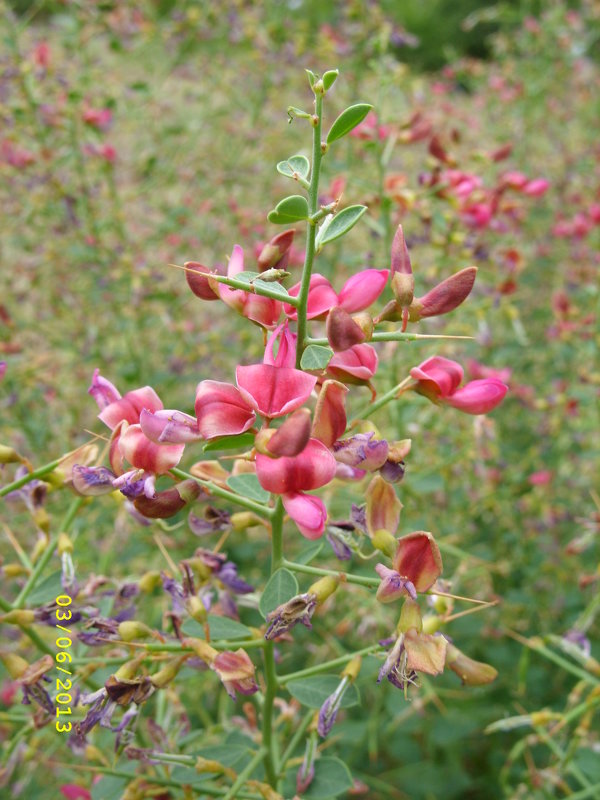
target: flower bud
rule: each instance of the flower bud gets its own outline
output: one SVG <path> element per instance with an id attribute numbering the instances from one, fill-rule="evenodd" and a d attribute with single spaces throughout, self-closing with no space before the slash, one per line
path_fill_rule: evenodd
<path id="1" fill-rule="evenodd" d="M 428 634 L 432 634 L 437 632 L 442 626 L 443 622 L 442 618 L 436 615 L 431 614 L 427 614 L 423 619 L 423 632 Z"/>
<path id="2" fill-rule="evenodd" d="M 340 580 L 339 576 L 326 576 L 313 583 L 309 588 L 307 594 L 315 596 L 317 604 L 321 604 L 333 594 L 339 586 Z"/>
<path id="3" fill-rule="evenodd" d="M 186 279 L 189 287 L 195 295 L 205 300 L 211 301 L 219 299 L 219 295 L 214 291 L 209 282 L 209 279 L 203 276 L 212 273 L 207 267 L 198 262 L 190 261 L 184 263 Z"/>
<path id="4" fill-rule="evenodd" d="M 355 655 L 351 660 L 344 669 L 341 674 L 342 677 L 348 677 L 353 683 L 357 678 L 361 667 L 362 661 L 362 657 L 359 655 Z"/>
<path id="5" fill-rule="evenodd" d="M 19 463 L 23 460 L 21 456 L 11 447 L 4 445 L 0 445 L 0 464 L 15 463 Z"/>
<path id="6" fill-rule="evenodd" d="M 271 268 L 284 269 L 287 265 L 289 258 L 289 253 L 295 234 L 295 228 L 282 232 L 273 237 L 262 249 L 257 259 L 258 268 L 261 273 Z"/>
<path id="7" fill-rule="evenodd" d="M 450 312 L 463 303 L 470 293 L 473 287 L 477 272 L 477 267 L 470 266 L 447 278 L 420 298 L 415 298 L 409 308 L 409 317 L 411 321 L 418 321 L 423 318 L 443 315 Z"/>
<path id="8" fill-rule="evenodd" d="M 152 499 L 142 495 L 134 498 L 133 503 L 137 511 L 149 518 L 171 518 L 189 503 L 198 497 L 203 489 L 196 481 L 188 479 L 169 489 L 156 493 Z"/>
<path id="9" fill-rule="evenodd" d="M 30 666 L 26 660 L 14 653 L 4 653 L 0 653 L 0 659 L 12 679 L 18 679 L 25 671 Z"/>
<path id="10" fill-rule="evenodd" d="M 6 563 L 1 568 L 1 572 L 6 578 L 18 577 L 25 574 L 29 574 L 29 572 L 25 566 L 19 563 Z"/>
<path id="11" fill-rule="evenodd" d="M 402 504 L 398 498 L 393 487 L 377 474 L 372 480 L 366 490 L 366 521 L 368 534 L 372 537 L 377 530 L 384 529 L 392 534 L 396 532 L 399 523 Z"/>
<path id="12" fill-rule="evenodd" d="M 152 592 L 157 587 L 161 585 L 161 577 L 159 571 L 150 571 L 141 576 L 138 582 L 138 585 L 141 592 L 148 593 Z"/>
<path id="13" fill-rule="evenodd" d="M 276 457 L 287 456 L 295 456 L 300 454 L 305 448 L 310 438 L 311 432 L 311 417 L 310 410 L 305 408 L 300 408 L 288 417 L 269 440 L 266 446 L 269 455 L 275 455 Z"/>
<path id="14" fill-rule="evenodd" d="M 348 312 L 339 306 L 334 306 L 330 311 L 327 317 L 326 328 L 326 334 L 330 345 L 335 352 L 341 352 L 347 350 L 353 346 L 364 342 L 367 337 L 363 330 L 353 319 Z"/>
<path id="15" fill-rule="evenodd" d="M 276 429 L 270 428 L 262 428 L 257 434 L 254 441 L 254 446 L 257 452 L 264 455 L 273 457 L 274 454 L 270 452 L 267 446 L 269 441 L 276 434 Z"/>
<path id="16" fill-rule="evenodd" d="M 361 329 L 365 337 L 365 341 L 370 341 L 372 337 L 374 329 L 374 324 L 373 317 L 366 310 L 357 314 L 352 315 L 352 319 L 357 326 Z"/>
<path id="17" fill-rule="evenodd" d="M 185 654 L 170 661 L 159 671 L 150 677 L 150 680 L 153 686 L 159 689 L 168 685 L 176 676 L 186 660 L 189 658 L 189 654 Z"/>
<path id="18" fill-rule="evenodd" d="M 13 609 L 0 616 L 0 623 L 22 626 L 30 626 L 35 620 L 35 611 L 28 609 Z"/>
<path id="19" fill-rule="evenodd" d="M 69 536 L 66 533 L 62 532 L 59 535 L 57 545 L 58 554 L 62 556 L 65 553 L 73 553 L 73 544 Z"/>
<path id="20" fill-rule="evenodd" d="M 375 532 L 371 538 L 371 542 L 374 548 L 380 551 L 389 557 L 392 558 L 397 548 L 397 540 L 390 532 L 384 529 L 380 529 Z"/>
<path id="21" fill-rule="evenodd" d="M 357 434 L 349 438 L 335 442 L 333 446 L 334 457 L 338 462 L 369 471 L 373 471 L 382 467 L 388 456 L 388 441 L 375 439 L 375 432 Z"/>
<path id="22" fill-rule="evenodd" d="M 452 644 L 447 644 L 446 665 L 456 673 L 461 679 L 464 685 L 475 686 L 485 685 L 494 681 L 498 674 L 496 669 L 485 663 L 476 661 L 466 656 Z"/>
<path id="23" fill-rule="evenodd" d="M 118 624 L 118 635 L 122 641 L 130 642 L 139 639 L 146 638 L 153 635 L 153 631 L 146 625 L 144 623 L 132 620 L 126 620 Z"/>
<path id="24" fill-rule="evenodd" d="M 208 665 L 211 665 L 214 661 L 218 654 L 218 651 L 211 646 L 205 641 L 201 639 L 189 637 L 190 638 L 183 639 L 181 643 L 183 647 L 190 648 L 195 654 L 197 656 Z"/>
<path id="25" fill-rule="evenodd" d="M 400 575 L 405 576 L 412 582 L 418 592 L 424 592 L 432 586 L 441 574 L 443 569 L 440 551 L 431 533 L 424 531 L 416 531 L 400 538 L 397 543 L 397 548 L 393 561 L 393 567 Z"/>
<path id="26" fill-rule="evenodd" d="M 420 633 L 423 629 L 423 625 L 421 611 L 418 603 L 413 598 L 407 598 L 404 602 L 401 611 L 400 618 L 397 627 L 397 633 L 406 633 L 408 630 L 413 629 Z"/>
<path id="27" fill-rule="evenodd" d="M 186 611 L 188 612 L 193 619 L 201 624 L 205 624 L 207 617 L 207 612 L 205 607 L 200 598 L 195 595 L 192 595 L 186 599 L 185 604 Z"/>
<path id="28" fill-rule="evenodd" d="M 397 303 L 402 308 L 409 307 L 413 301 L 414 296 L 415 280 L 412 274 L 396 273 L 392 275 L 391 284 L 393 293 Z"/>
<path id="29" fill-rule="evenodd" d="M 237 512 L 231 515 L 230 521 L 233 528 L 236 532 L 240 532 L 256 526 L 265 525 L 264 520 L 252 512 L 247 511 L 245 512 Z"/>
<path id="30" fill-rule="evenodd" d="M 141 663 L 146 656 L 145 651 L 143 654 L 121 665 L 116 671 L 113 676 L 117 681 L 122 682 L 130 681 L 134 679 L 140 667 Z"/>

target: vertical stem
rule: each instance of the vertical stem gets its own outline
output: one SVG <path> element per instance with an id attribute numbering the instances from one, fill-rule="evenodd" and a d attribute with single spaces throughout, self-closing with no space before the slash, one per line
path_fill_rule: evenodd
<path id="1" fill-rule="evenodd" d="M 297 330 L 298 334 L 296 367 L 300 368 L 301 359 L 304 350 L 307 333 L 307 307 L 308 295 L 315 253 L 315 244 L 317 228 L 315 223 L 309 220 L 307 224 L 307 235 L 305 259 L 303 269 L 297 316 Z M 321 137 L 323 94 L 317 93 L 315 99 L 315 114 L 317 122 L 313 129 L 312 168 L 308 195 L 309 215 L 314 215 L 318 210 L 318 191 L 321 159 L 322 155 L 321 146 Z"/>
<path id="2" fill-rule="evenodd" d="M 267 780 L 275 790 L 277 786 L 278 776 L 279 749 L 277 739 L 273 734 L 273 717 L 274 705 L 278 684 L 274 655 L 274 642 L 268 641 L 264 648 L 264 660 L 266 688 L 262 712 L 263 718 L 263 750 L 265 748 L 264 763 Z M 271 576 L 283 564 L 283 543 L 282 539 L 283 517 L 283 505 L 280 497 L 278 496 L 272 520 Z"/>

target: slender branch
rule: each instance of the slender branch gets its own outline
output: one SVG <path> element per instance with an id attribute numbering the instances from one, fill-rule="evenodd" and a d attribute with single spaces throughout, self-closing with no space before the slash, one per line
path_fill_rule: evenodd
<path id="1" fill-rule="evenodd" d="M 526 638 L 511 630 L 506 630 L 508 635 L 520 643 L 538 653 L 561 667 L 566 671 L 589 684 L 600 686 L 600 681 L 591 674 L 571 663 L 545 646 L 539 638 Z"/>
<path id="2" fill-rule="evenodd" d="M 349 662 L 356 656 L 361 656 L 373 654 L 383 649 L 380 644 L 375 644 L 358 651 L 346 654 L 330 661 L 326 662 L 295 672 L 278 677 L 279 685 L 283 686 L 293 680 L 311 676 L 342 666 Z"/>
<path id="3" fill-rule="evenodd" d="M 220 487 L 212 482 L 197 477 L 192 474 L 177 468 L 174 468 L 169 472 L 177 478 L 194 480 L 199 484 L 209 490 L 211 494 L 228 500 L 233 503 L 248 509 L 254 511 L 262 517 L 269 518 L 273 515 L 274 509 Z"/>
<path id="4" fill-rule="evenodd" d="M 316 576 L 326 576 L 341 577 L 342 582 L 352 583 L 370 588 L 374 588 L 378 587 L 381 581 L 377 578 L 371 578 L 364 576 L 360 576 L 345 572 L 314 567 L 284 559 L 282 565 L 290 570 Z"/>
<path id="5" fill-rule="evenodd" d="M 28 473 L 20 478 L 0 488 L 0 497 L 4 497 L 11 492 L 15 491 L 30 482 L 38 478 L 41 478 L 55 470 L 60 464 L 64 457 L 62 457 L 53 461 Z"/>
<path id="6" fill-rule="evenodd" d="M 305 258 L 302 275 L 300 291 L 298 295 L 297 332 L 298 336 L 297 345 L 297 355 L 296 366 L 299 370 L 307 335 L 307 305 L 310 282 L 315 254 L 315 247 L 317 227 L 311 220 L 307 225 L 307 234 Z M 321 135 L 323 94 L 317 93 L 315 99 L 315 114 L 317 122 L 313 130 L 312 165 L 310 184 L 308 195 L 309 215 L 312 216 L 318 212 L 318 191 L 322 153 L 321 148 Z"/>
<path id="7" fill-rule="evenodd" d="M 277 300 L 282 301 L 294 307 L 298 307 L 298 298 L 291 296 L 283 297 L 281 287 L 277 290 L 268 288 L 264 283 L 257 285 L 249 282 L 210 273 L 206 273 L 192 268 L 170 263 L 169 266 L 193 273 L 208 277 L 216 282 L 235 289 Z"/>
<path id="8" fill-rule="evenodd" d="M 437 334 L 425 334 L 409 333 L 398 331 L 380 331 L 374 333 L 369 341 L 377 342 L 378 341 L 404 341 L 408 342 L 420 340 L 441 339 L 474 339 L 470 336 Z M 328 345 L 328 340 L 325 336 L 316 338 L 308 337 L 305 340 L 306 344 L 317 345 Z"/>
<path id="9" fill-rule="evenodd" d="M 370 416 L 392 400 L 397 398 L 399 394 L 406 390 L 412 380 L 413 379 L 409 376 L 379 398 L 377 401 L 366 406 L 361 409 L 354 415 L 354 419 L 365 419 Z"/>
<path id="10" fill-rule="evenodd" d="M 305 716 L 300 724 L 295 731 L 281 758 L 280 771 L 280 777 L 284 776 L 287 763 L 292 756 L 296 748 L 304 735 L 314 716 L 315 711 L 311 710 Z"/>

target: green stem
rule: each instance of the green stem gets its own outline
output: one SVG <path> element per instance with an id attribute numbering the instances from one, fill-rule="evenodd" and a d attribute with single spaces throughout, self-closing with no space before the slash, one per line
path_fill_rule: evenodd
<path id="1" fill-rule="evenodd" d="M 224 797 L 224 800 L 234 800 L 238 797 L 238 793 L 246 781 L 252 774 L 257 766 L 267 753 L 267 749 L 263 747 L 256 752 L 254 756 L 248 764 L 239 774 L 232 786 Z"/>
<path id="2" fill-rule="evenodd" d="M 223 489 L 210 481 L 199 478 L 189 473 L 177 468 L 173 468 L 170 473 L 177 478 L 194 480 L 199 484 L 209 490 L 211 494 L 228 500 L 233 503 L 253 511 L 264 518 L 269 518 L 275 513 L 273 509 L 250 499 L 241 496 L 231 491 Z"/>
<path id="3" fill-rule="evenodd" d="M 277 290 L 272 290 L 263 285 L 257 286 L 253 284 L 233 278 L 228 278 L 221 276 L 210 275 L 211 280 L 235 289 L 239 289 L 250 293 L 281 301 L 283 299 L 281 289 Z M 298 298 L 291 296 L 285 298 L 285 302 L 295 307 L 298 305 Z M 196 270 L 190 270 L 192 273 Z"/>
<path id="4" fill-rule="evenodd" d="M 292 756 L 296 748 L 300 742 L 312 720 L 314 716 L 314 711 L 310 710 L 305 716 L 292 737 L 281 758 L 280 769 L 280 777 L 284 776 L 287 763 Z"/>
<path id="5" fill-rule="evenodd" d="M 262 711 L 263 721 L 262 733 L 264 754 L 264 764 L 267 780 L 273 789 L 277 789 L 278 775 L 278 742 L 273 729 L 273 721 L 274 703 L 278 686 L 278 679 L 275 665 L 273 641 L 269 641 L 265 645 L 263 652 L 264 656 L 265 677 L 266 687 Z M 278 497 L 272 520 L 271 573 L 271 575 L 284 564 L 283 551 L 283 505 L 280 497 Z"/>
<path id="6" fill-rule="evenodd" d="M 360 576 L 337 570 L 331 570 L 309 566 L 309 565 L 302 564 L 284 559 L 281 565 L 293 571 L 318 576 L 325 576 L 342 577 L 342 582 L 352 583 L 370 588 L 377 588 L 381 582 L 379 578 L 371 578 L 364 576 Z"/>
<path id="7" fill-rule="evenodd" d="M 298 296 L 297 329 L 298 338 L 297 343 L 297 355 L 296 366 L 299 370 L 307 334 L 307 308 L 308 296 L 315 254 L 315 245 L 317 228 L 313 221 L 307 223 L 307 230 L 306 249 L 300 291 Z M 317 122 L 313 129 L 312 166 L 310 184 L 308 194 L 309 215 L 313 216 L 318 210 L 318 191 L 322 153 L 321 146 L 321 135 L 323 94 L 317 93 L 315 99 L 315 114 Z"/>
<path id="8" fill-rule="evenodd" d="M 600 686 L 600 681 L 591 674 L 571 663 L 545 646 L 537 637 L 529 639 L 508 630 L 509 635 L 517 641 L 555 663 L 568 672 L 587 683 L 596 686 Z"/>
<path id="9" fill-rule="evenodd" d="M 60 532 L 66 533 L 69 529 L 75 518 L 79 509 L 85 499 L 81 497 L 76 497 L 72 502 L 59 528 L 59 533 L 53 535 L 50 539 L 44 551 L 35 565 L 34 569 L 28 579 L 13 605 L 14 608 L 21 608 L 30 592 L 35 588 L 38 579 L 48 563 L 56 547 Z"/>
<path id="10" fill-rule="evenodd" d="M 349 662 L 356 656 L 362 656 L 372 654 L 382 649 L 379 644 L 375 644 L 355 652 L 344 655 L 330 661 L 292 673 L 278 677 L 279 683 L 282 686 L 293 680 L 311 676 L 342 666 Z"/>
<path id="11" fill-rule="evenodd" d="M 44 477 L 46 475 L 52 472 L 60 465 L 62 458 L 53 461 L 28 473 L 22 477 L 0 488 L 0 498 L 20 488 L 35 479 Z"/>
<path id="12" fill-rule="evenodd" d="M 474 337 L 468 336 L 459 336 L 440 334 L 425 334 L 409 333 L 398 331 L 379 331 L 372 334 L 370 341 L 404 341 L 408 342 L 420 340 L 439 339 L 471 339 Z M 307 337 L 305 340 L 306 344 L 319 345 L 328 345 L 328 339 L 325 337 Z"/>
<path id="13" fill-rule="evenodd" d="M 398 394 L 405 390 L 413 379 L 409 376 L 383 395 L 375 402 L 368 405 L 359 410 L 353 419 L 365 419 L 370 416 L 392 400 L 397 398 Z"/>

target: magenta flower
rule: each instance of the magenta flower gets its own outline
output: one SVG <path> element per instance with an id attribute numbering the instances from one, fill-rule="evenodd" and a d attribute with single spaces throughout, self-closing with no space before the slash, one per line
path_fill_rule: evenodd
<path id="1" fill-rule="evenodd" d="M 281 495 L 320 488 L 330 482 L 335 475 L 336 465 L 335 459 L 327 447 L 316 439 L 310 439 L 303 451 L 298 456 L 274 458 L 258 453 L 256 457 L 256 473 L 261 486 L 267 491 Z"/>
<path id="2" fill-rule="evenodd" d="M 295 367 L 296 359 L 296 351 L 297 335 L 289 330 L 289 323 L 286 318 L 285 322 L 276 327 L 271 334 L 266 344 L 263 362 L 265 364 L 278 367 Z M 274 350 L 276 343 L 278 346 L 276 356 Z"/>
<path id="3" fill-rule="evenodd" d="M 312 540 L 319 538 L 324 533 L 327 517 L 327 512 L 323 501 L 317 497 L 299 492 L 296 493 L 293 492 L 282 495 L 282 500 L 285 510 L 290 517 L 296 524 L 302 535 L 306 538 Z"/>
<path id="4" fill-rule="evenodd" d="M 281 311 L 281 302 L 276 300 L 239 289 L 234 289 L 222 284 L 218 284 L 219 295 L 224 302 L 243 316 L 267 328 L 274 326 L 279 318 Z M 228 264 L 227 277 L 232 278 L 244 270 L 244 257 L 243 250 L 239 245 L 235 245 Z"/>
<path id="5" fill-rule="evenodd" d="M 496 378 L 489 378 L 471 381 L 459 389 L 460 384 L 463 378 L 463 369 L 458 363 L 442 357 L 434 356 L 411 370 L 410 375 L 417 383 L 412 387 L 419 393 L 424 395 L 433 402 L 450 405 L 466 413 L 473 414 L 484 414 L 495 408 L 503 399 L 509 387 Z"/>
<path id="6" fill-rule="evenodd" d="M 196 441 L 203 438 L 199 431 L 196 418 L 177 410 L 160 410 L 152 412 L 145 408 L 141 411 L 139 423 L 144 434 L 150 441 L 161 444 L 184 444 Z"/>
<path id="7" fill-rule="evenodd" d="M 130 424 L 135 424 L 139 423 L 141 413 L 144 409 L 153 412 L 163 409 L 163 405 L 157 394 L 149 385 L 127 393 L 122 397 L 114 385 L 109 381 L 101 376 L 98 368 L 94 372 L 92 383 L 87 392 L 96 400 L 101 412 L 98 416 L 111 430 L 115 429 L 120 422 L 125 421 Z"/>
<path id="8" fill-rule="evenodd" d="M 245 432 L 251 427 L 256 418 L 254 411 L 249 408 L 240 391 L 234 386 L 228 383 L 210 380 L 204 380 L 198 384 L 195 403 L 195 410 L 199 431 L 204 438 L 209 439 L 226 435 L 233 435 Z"/>
<path id="9" fill-rule="evenodd" d="M 339 306 L 348 313 L 354 313 L 368 308 L 382 293 L 389 275 L 389 270 L 365 269 L 349 278 L 345 283 L 338 296 L 329 281 L 322 275 L 317 272 L 311 276 L 307 307 L 307 319 L 311 319 L 323 317 L 335 306 Z M 297 319 L 297 313 L 295 308 L 286 304 L 283 309 L 290 319 Z M 300 291 L 301 284 L 297 283 L 288 291 L 291 296 L 297 297 Z"/>
<path id="10" fill-rule="evenodd" d="M 300 407 L 309 397 L 316 383 L 316 378 L 301 371 L 287 367 L 277 367 L 266 364 L 257 364 L 248 366 L 238 366 L 236 370 L 236 381 L 243 398 L 254 411 L 269 419 L 280 417 L 290 413 Z"/>
<path id="11" fill-rule="evenodd" d="M 178 464 L 184 451 L 185 444 L 157 444 L 149 440 L 144 434 L 140 424 L 128 426 L 119 436 L 118 447 L 123 457 L 134 467 L 139 470 L 157 475 L 163 474 L 167 472 Z"/>
<path id="12" fill-rule="evenodd" d="M 371 378 L 375 375 L 378 364 L 378 357 L 374 348 L 367 344 L 357 344 L 347 350 L 334 354 L 327 367 L 327 372 L 334 378 L 348 384 L 368 384 Z"/>

